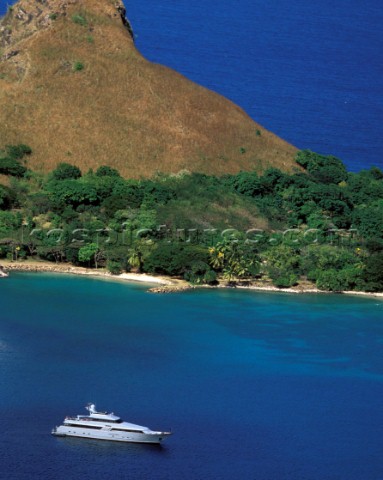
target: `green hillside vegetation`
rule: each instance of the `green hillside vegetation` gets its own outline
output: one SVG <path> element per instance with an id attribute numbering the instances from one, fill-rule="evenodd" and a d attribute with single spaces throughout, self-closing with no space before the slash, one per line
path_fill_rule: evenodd
<path id="1" fill-rule="evenodd" d="M 184 171 L 176 175 L 158 175 L 150 179 L 133 180 L 123 178 L 116 169 L 106 166 L 83 173 L 77 166 L 63 163 L 46 175 L 28 170 L 24 160 L 33 154 L 27 145 L 7 146 L 0 154 L 0 171 L 8 177 L 7 185 L 0 186 L 0 257 L 19 261 L 26 258 L 37 258 L 95 268 L 106 268 L 113 273 L 128 271 L 162 274 L 182 277 L 195 284 L 215 284 L 219 281 L 268 282 L 278 287 L 290 287 L 299 283 L 312 282 L 320 289 L 330 291 L 354 290 L 375 292 L 383 290 L 383 172 L 377 168 L 350 174 L 339 159 L 306 151 L 297 152 L 296 161 L 303 169 L 290 174 L 271 167 L 261 175 L 255 172 L 246 172 L 218 177 Z"/>

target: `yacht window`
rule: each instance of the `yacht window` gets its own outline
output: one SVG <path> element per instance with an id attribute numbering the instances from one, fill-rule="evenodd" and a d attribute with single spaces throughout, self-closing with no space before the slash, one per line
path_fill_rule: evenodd
<path id="1" fill-rule="evenodd" d="M 112 428 L 113 431 L 129 432 L 136 433 L 144 433 L 143 431 L 137 430 L 122 429 L 116 428 Z"/>
<path id="2" fill-rule="evenodd" d="M 120 423 L 124 422 L 120 419 L 116 420 L 108 419 L 106 419 L 90 418 L 86 416 L 87 417 L 80 417 L 80 420 L 82 420 L 94 422 L 112 423 Z"/>
<path id="3" fill-rule="evenodd" d="M 101 426 L 86 425 L 76 424 L 66 424 L 67 426 L 78 427 L 84 428 L 87 429 L 98 429 L 98 430 L 102 428 Z"/>

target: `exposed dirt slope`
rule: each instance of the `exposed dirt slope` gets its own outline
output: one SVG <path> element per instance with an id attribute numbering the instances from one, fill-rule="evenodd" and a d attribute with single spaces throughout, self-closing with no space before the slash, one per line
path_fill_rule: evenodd
<path id="1" fill-rule="evenodd" d="M 46 171 L 63 161 L 79 165 L 84 171 L 106 164 L 118 168 L 123 175 L 130 177 L 149 176 L 157 172 L 177 172 L 183 169 L 214 174 L 232 173 L 242 170 L 256 169 L 260 170 L 273 166 L 286 170 L 294 169 L 295 148 L 254 122 L 245 112 L 228 100 L 188 80 L 181 75 L 165 67 L 147 61 L 135 48 L 130 25 L 126 19 L 124 6 L 120 1 L 104 0 L 19 0 L 0 22 L 0 145 L 23 143 L 30 145 L 34 153 L 29 160 L 31 168 Z"/>

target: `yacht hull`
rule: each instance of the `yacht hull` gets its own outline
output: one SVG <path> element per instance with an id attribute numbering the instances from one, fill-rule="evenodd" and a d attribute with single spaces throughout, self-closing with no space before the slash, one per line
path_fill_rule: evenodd
<path id="1" fill-rule="evenodd" d="M 168 432 L 155 432 L 149 434 L 145 433 L 131 432 L 120 432 L 104 430 L 102 431 L 91 431 L 87 428 L 71 427 L 60 426 L 52 431 L 52 435 L 63 437 L 75 437 L 92 439 L 114 441 L 130 443 L 160 444 L 164 438 L 171 434 Z"/>

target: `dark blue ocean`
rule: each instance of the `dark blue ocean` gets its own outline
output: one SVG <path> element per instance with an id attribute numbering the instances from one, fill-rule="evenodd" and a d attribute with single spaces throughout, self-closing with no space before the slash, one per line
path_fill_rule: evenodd
<path id="1" fill-rule="evenodd" d="M 355 171 L 375 165 L 383 168 L 383 32 L 383 9 L 381 0 L 324 0 L 320 2 L 307 0 L 196 0 L 144 0 L 125 0 L 128 16 L 135 30 L 137 47 L 150 60 L 170 66 L 191 79 L 229 98 L 242 107 L 254 120 L 300 148 L 308 148 L 321 153 L 336 155 L 346 163 L 349 169 Z M 7 3 L 15 3 L 10 0 L 0 0 L 0 14 L 5 12 Z"/>
<path id="2" fill-rule="evenodd" d="M 240 290 L 196 290 L 169 296 L 146 293 L 146 287 L 87 278 L 19 273 L 1 281 L 0 290 L 0 478 L 5 480 L 130 479 L 171 480 L 175 479 L 334 480 L 383 480 L 382 438 L 383 426 L 383 300 L 353 296 L 270 294 Z M 85 413 L 84 406 L 90 400 L 101 409 L 111 410 L 128 420 L 157 429 L 172 428 L 174 435 L 161 447 L 51 437 L 50 430 L 69 414 Z"/>
<path id="3" fill-rule="evenodd" d="M 192 291 L 169 296 L 148 294 L 143 286 L 65 276 L 15 274 L 0 282 L 0 480 L 90 479 L 95 480 L 235 479 L 258 480 L 383 480 L 382 440 L 383 424 L 383 301 L 355 296 L 266 294 L 237 290 L 214 290 Z M 240 104 L 254 119 L 298 147 L 339 156 L 353 170 L 383 165 L 383 95 L 382 30 L 383 10 L 378 0 L 325 2 L 237 0 L 233 2 L 170 0 L 166 2 L 132 0 L 125 5 L 137 36 L 136 45 L 147 58 L 171 67 Z M 83 406 L 91 400 L 101 409 L 113 410 L 130 421 L 158 429 L 171 428 L 175 433 L 162 448 L 54 438 L 49 431 L 69 414 L 84 413 Z M 0 13 L 4 13 L 7 1 L 0 0 Z"/>

